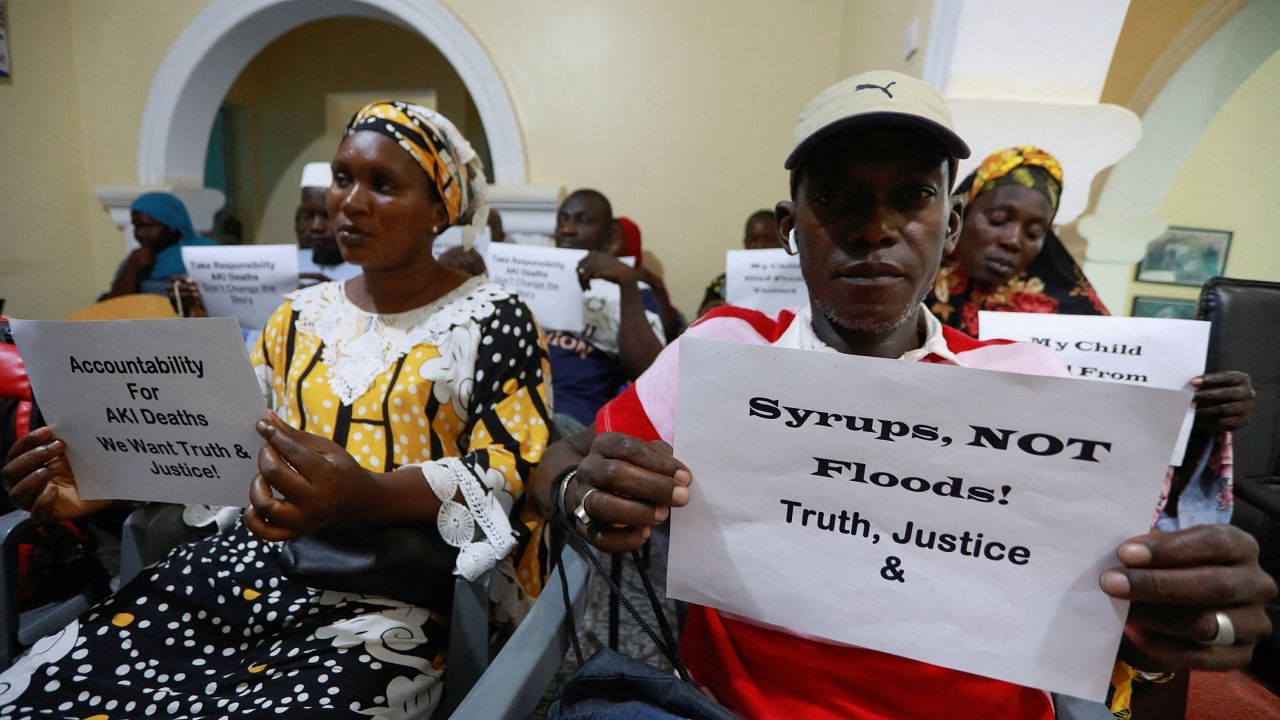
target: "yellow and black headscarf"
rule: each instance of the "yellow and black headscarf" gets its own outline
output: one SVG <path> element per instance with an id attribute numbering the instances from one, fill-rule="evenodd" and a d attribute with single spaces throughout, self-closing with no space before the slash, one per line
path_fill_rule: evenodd
<path id="1" fill-rule="evenodd" d="M 1108 311 L 1081 269 L 1051 228 L 1045 235 L 1041 249 L 1025 269 L 996 288 L 982 288 L 971 282 L 955 252 L 944 261 L 935 279 L 934 288 L 925 301 L 931 312 L 946 324 L 976 337 L 979 332 L 979 310 L 1089 315 L 1108 315 Z M 998 151 L 990 155 L 957 186 L 955 195 L 964 196 L 968 204 L 985 192 L 1007 184 L 1016 184 L 1042 194 L 1049 202 L 1052 214 L 1056 214 L 1062 189 L 1063 173 L 1057 158 L 1045 151 L 1031 146 L 1019 146 Z"/>
<path id="2" fill-rule="evenodd" d="M 1040 193 L 1048 199 L 1051 209 L 1051 216 L 1056 215 L 1063 186 L 1063 173 L 1059 161 L 1047 151 L 1031 146 L 1017 146 L 997 151 L 988 156 L 971 176 L 972 183 L 968 190 L 968 198 L 970 202 L 986 191 L 1008 184 L 1016 184 Z"/>
<path id="3" fill-rule="evenodd" d="M 470 144 L 447 118 L 431 109 L 400 101 L 379 101 L 367 105 L 356 113 L 346 126 L 344 136 L 360 131 L 374 131 L 392 139 L 420 165 L 434 184 L 446 208 L 450 225 L 463 225 L 463 245 L 470 248 L 477 232 L 486 226 L 488 215 L 486 184 L 482 162 Z"/>

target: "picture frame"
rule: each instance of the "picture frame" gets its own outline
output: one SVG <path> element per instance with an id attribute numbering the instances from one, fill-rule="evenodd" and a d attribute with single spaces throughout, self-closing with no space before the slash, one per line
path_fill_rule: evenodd
<path id="1" fill-rule="evenodd" d="M 0 79 L 6 79 L 10 77 L 10 58 L 8 48 L 7 8 L 8 0 L 0 0 Z"/>
<path id="2" fill-rule="evenodd" d="M 1198 305 L 1198 300 L 1142 296 L 1134 296 L 1130 316 L 1137 317 L 1163 318 L 1170 319 L 1195 319 Z"/>
<path id="3" fill-rule="evenodd" d="M 1148 243 L 1145 253 L 1136 270 L 1135 281 L 1144 282 L 1199 287 L 1210 278 L 1224 274 L 1232 235 L 1232 231 L 1184 227 L 1170 227 L 1156 239 Z"/>

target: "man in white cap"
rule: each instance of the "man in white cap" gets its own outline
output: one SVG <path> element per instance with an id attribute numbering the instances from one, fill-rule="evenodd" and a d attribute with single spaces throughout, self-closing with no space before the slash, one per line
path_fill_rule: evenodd
<path id="1" fill-rule="evenodd" d="M 921 304 L 945 253 L 956 245 L 961 222 L 949 199 L 958 160 L 970 151 L 954 130 L 946 102 L 918 78 L 877 70 L 842 81 L 817 96 L 802 113 L 785 166 L 790 172 L 791 200 L 776 205 L 780 244 L 798 256 L 810 297 L 809 305 L 773 316 L 729 306 L 712 311 L 682 336 L 982 368 L 994 364 L 1047 374 L 1062 374 L 1057 360 L 1031 345 L 982 343 L 944 326 Z M 693 678 L 730 709 L 747 718 L 1031 718 L 1049 720 L 1055 713 L 1048 693 L 866 649 L 803 636 L 691 604 L 679 644 Z M 1126 541 L 1117 551 L 1118 561 L 1097 580 L 1103 592 L 1132 603 L 1113 679 L 1112 711 L 1129 718 L 1129 699 L 1141 683 L 1152 689 L 1174 669 L 1230 669 L 1247 664 L 1256 640 L 1271 632 L 1262 604 L 1276 593 L 1275 585 L 1258 566 L 1256 543 L 1241 531 L 1226 525 L 1209 525 L 1173 532 L 1153 533 Z M 638 548 L 674 508 L 689 503 L 691 471 L 673 455 L 678 339 L 623 393 L 601 409 L 591 427 L 548 448 L 532 485 L 533 496 L 548 513 L 554 504 L 573 514 L 576 530 L 603 551 L 620 552 Z M 828 618 L 831 623 L 877 622 L 851 606 L 846 616 Z"/>
<path id="2" fill-rule="evenodd" d="M 325 200 L 326 191 L 332 181 L 330 166 L 326 161 L 305 164 L 302 176 L 300 203 L 295 213 L 295 234 L 299 251 L 298 261 L 300 284 L 307 284 L 332 280 L 345 280 L 360 274 L 362 268 L 345 262 L 330 223 Z"/>

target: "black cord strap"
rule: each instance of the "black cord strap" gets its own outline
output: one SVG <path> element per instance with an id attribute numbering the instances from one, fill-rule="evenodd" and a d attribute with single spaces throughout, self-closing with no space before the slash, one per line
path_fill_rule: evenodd
<path id="1" fill-rule="evenodd" d="M 691 675 L 679 651 L 647 573 L 640 563 L 636 551 L 631 552 L 666 641 L 659 637 L 650 624 L 643 618 L 606 571 L 583 537 L 577 533 L 572 518 L 563 504 L 563 485 L 577 470 L 575 465 L 561 472 L 553 481 L 551 490 L 552 518 L 577 549 L 584 555 L 608 586 L 612 596 L 622 605 L 673 666 L 684 681 L 692 683 Z M 580 664 L 582 656 L 569 602 L 567 579 L 561 562 L 560 567 L 562 589 L 565 599 L 566 608 L 569 613 L 568 624 L 571 641 Z"/>

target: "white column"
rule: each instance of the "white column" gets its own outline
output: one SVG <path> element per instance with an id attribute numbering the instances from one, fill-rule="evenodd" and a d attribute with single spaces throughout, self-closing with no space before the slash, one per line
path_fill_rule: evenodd
<path id="1" fill-rule="evenodd" d="M 491 185 L 488 189 L 488 197 L 491 209 L 501 213 L 504 231 L 509 235 L 522 236 L 549 236 L 554 232 L 556 212 L 564 194 L 563 186 Z"/>
<path id="2" fill-rule="evenodd" d="M 1087 207 L 1090 188 L 1097 173 L 1121 159 L 1137 145 L 1143 132 L 1139 119 L 1125 108 L 1098 103 L 1129 3 L 1122 0 L 1079 0 L 1069 3 L 1017 0 L 935 0 L 924 71 L 926 80 L 940 89 L 949 101 L 959 132 L 970 145 L 974 156 L 960 166 L 962 177 L 993 150 L 1020 144 L 1040 145 L 1058 157 L 1065 171 L 1064 193 L 1056 220 L 1060 224 L 1071 222 Z"/>

